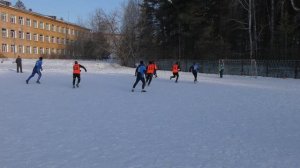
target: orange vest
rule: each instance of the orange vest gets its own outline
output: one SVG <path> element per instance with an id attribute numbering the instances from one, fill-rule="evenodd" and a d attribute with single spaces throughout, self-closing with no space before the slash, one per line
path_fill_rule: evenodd
<path id="1" fill-rule="evenodd" d="M 80 74 L 80 65 L 79 64 L 75 64 L 73 67 L 73 74 Z"/>
<path id="2" fill-rule="evenodd" d="M 173 73 L 178 73 L 179 71 L 179 66 L 176 64 L 174 64 L 172 69 Z"/>
<path id="3" fill-rule="evenodd" d="M 155 65 L 153 64 L 149 64 L 147 70 L 148 75 L 149 74 L 153 74 L 155 69 Z"/>

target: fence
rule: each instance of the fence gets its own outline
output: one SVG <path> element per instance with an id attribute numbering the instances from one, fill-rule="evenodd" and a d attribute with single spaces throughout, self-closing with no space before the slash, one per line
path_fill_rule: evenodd
<path id="1" fill-rule="evenodd" d="M 300 79 L 300 60 L 255 60 L 255 70 L 258 76 L 268 77 L 285 78 L 291 78 Z M 253 74 L 253 65 L 251 64 L 251 60 L 224 60 L 224 74 L 231 75 L 243 75 L 248 76 Z M 202 73 L 215 74 L 219 73 L 219 60 L 182 60 L 180 62 L 181 70 L 187 72 L 190 66 L 195 62 L 200 65 L 200 72 Z M 172 65 L 176 62 L 176 60 L 168 59 L 158 60 L 156 62 L 160 70 L 171 70 Z M 128 65 L 135 65 L 134 61 L 131 60 Z"/>

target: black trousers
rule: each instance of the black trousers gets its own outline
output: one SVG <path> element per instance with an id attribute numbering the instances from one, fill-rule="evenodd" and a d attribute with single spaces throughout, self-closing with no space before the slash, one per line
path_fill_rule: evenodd
<path id="1" fill-rule="evenodd" d="M 220 78 L 224 78 L 223 77 L 224 70 L 220 70 Z"/>
<path id="2" fill-rule="evenodd" d="M 172 75 L 170 79 L 175 78 L 176 78 L 176 81 L 174 82 L 177 82 L 179 77 L 179 73 L 173 73 L 173 77 Z"/>
<path id="3" fill-rule="evenodd" d="M 138 74 L 136 80 L 136 81 L 133 86 L 134 89 L 140 80 L 141 82 L 142 80 L 143 86 L 142 84 L 142 89 L 144 89 L 146 84 L 144 76 L 140 74 Z"/>
<path id="4" fill-rule="evenodd" d="M 195 83 L 197 80 L 197 71 L 193 71 L 192 73 L 193 73 Z"/>
<path id="5" fill-rule="evenodd" d="M 17 73 L 21 72 L 22 74 L 22 64 L 17 64 Z"/>
<path id="6" fill-rule="evenodd" d="M 153 76 L 153 74 L 147 74 L 146 79 L 146 84 L 148 81 L 148 86 L 149 86 L 152 80 Z"/>
<path id="7" fill-rule="evenodd" d="M 75 85 L 76 77 L 78 79 L 77 84 L 79 84 L 81 80 L 80 75 L 81 74 L 73 74 L 73 85 Z"/>

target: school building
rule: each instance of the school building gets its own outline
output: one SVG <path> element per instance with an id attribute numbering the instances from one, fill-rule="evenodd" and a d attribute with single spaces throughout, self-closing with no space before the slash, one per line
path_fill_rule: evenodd
<path id="1" fill-rule="evenodd" d="M 10 58 L 15 58 L 19 55 L 23 58 L 36 58 L 42 56 L 49 56 L 56 55 L 72 57 L 79 53 L 74 52 L 76 47 L 71 47 L 74 46 L 78 39 L 86 38 L 90 38 L 90 30 L 86 28 L 58 19 L 54 16 L 48 16 L 34 12 L 31 10 L 24 10 L 14 7 L 7 1 L 0 0 L 0 30 L 1 28 L 0 43 L 1 46 L 0 51 L 0 55 Z"/>

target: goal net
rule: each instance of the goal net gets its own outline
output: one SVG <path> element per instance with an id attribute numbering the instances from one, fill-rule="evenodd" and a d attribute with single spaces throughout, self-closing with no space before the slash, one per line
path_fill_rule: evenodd
<path id="1" fill-rule="evenodd" d="M 255 59 L 223 59 L 219 60 L 219 70 L 223 68 L 224 69 L 223 71 L 225 75 L 236 75 L 251 76 L 256 78 L 258 73 L 257 68 L 257 63 Z"/>

